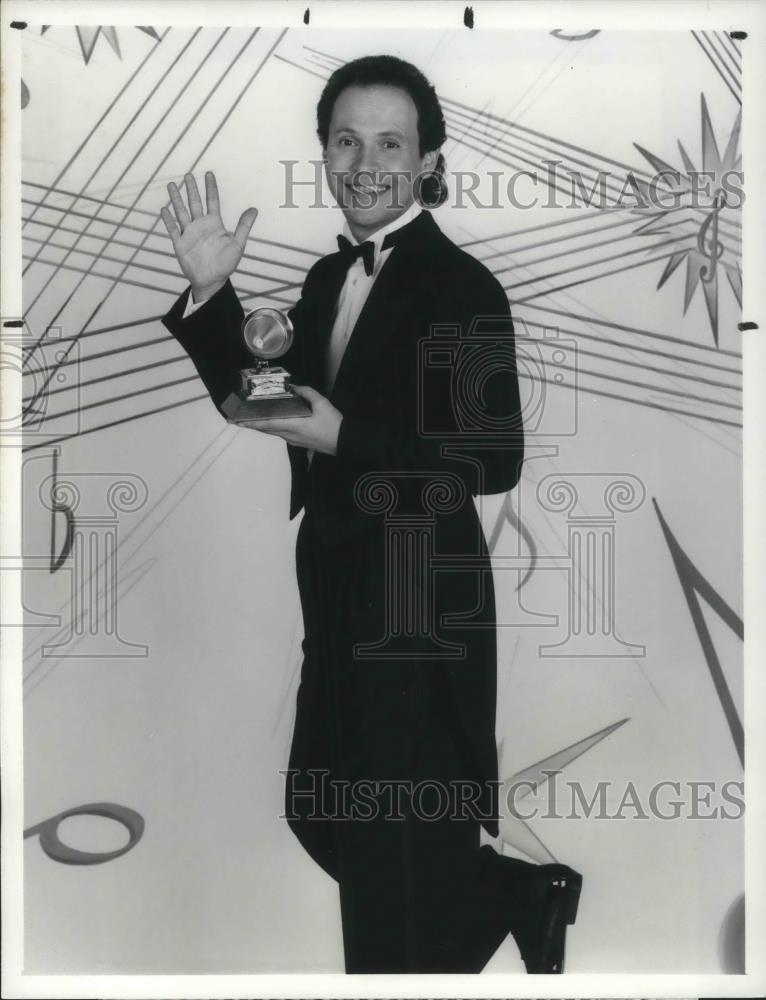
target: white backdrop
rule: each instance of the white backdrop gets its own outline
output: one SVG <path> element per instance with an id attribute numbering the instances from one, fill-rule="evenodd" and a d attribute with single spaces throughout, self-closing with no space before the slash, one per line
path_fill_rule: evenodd
<path id="1" fill-rule="evenodd" d="M 337 62 L 384 51 L 411 60 L 430 77 L 444 103 L 450 139 L 444 149 L 454 193 L 455 171 L 530 170 L 543 178 L 547 158 L 586 172 L 653 172 L 645 152 L 688 174 L 679 141 L 697 170 L 713 162 L 701 96 L 721 155 L 730 142 L 740 108 L 739 44 L 723 33 L 601 31 L 571 40 L 548 32 L 245 30 L 122 27 L 89 32 L 30 24 L 23 38 L 24 313 L 30 345 L 53 327 L 25 381 L 28 396 L 43 385 L 46 413 L 25 436 L 23 479 L 26 631 L 24 701 L 25 828 L 83 803 L 115 802 L 140 812 L 146 828 L 137 846 L 111 862 L 86 866 L 56 862 L 32 835 L 25 841 L 25 959 L 28 972 L 193 972 L 342 970 L 342 947 L 336 886 L 308 859 L 280 817 L 302 630 L 293 566 L 295 524 L 287 520 L 289 472 L 282 442 L 224 425 L 179 349 L 158 321 L 184 287 L 159 217 L 168 181 L 214 169 L 229 225 L 252 203 L 260 211 L 236 285 L 250 305 L 294 302 L 304 272 L 316 255 L 331 252 L 342 222 L 337 208 L 310 208 L 308 189 L 297 189 L 298 209 L 285 209 L 283 160 L 318 159 L 314 114 L 323 81 Z M 724 267 L 739 263 L 739 212 L 721 212 L 715 319 L 698 283 L 684 312 L 685 289 L 707 211 L 670 214 L 660 235 L 635 232 L 648 218 L 630 212 L 546 206 L 542 180 L 535 209 L 446 205 L 435 213 L 439 227 L 486 262 L 507 288 L 519 335 L 546 360 L 523 375 L 524 394 L 544 412 L 512 503 L 517 515 L 495 539 L 499 616 L 498 738 L 503 779 L 550 758 L 590 796 L 607 780 L 611 813 L 632 782 L 644 804 L 657 781 L 679 781 L 688 806 L 690 781 L 716 783 L 710 803 L 721 806 L 720 785 L 742 781 L 742 766 L 723 705 L 729 690 L 735 717 L 742 718 L 742 641 L 711 595 L 742 617 L 740 308 Z M 499 849 L 537 860 L 557 857 L 585 875 L 580 914 L 568 937 L 568 972 L 736 972 L 736 949 L 722 945 L 726 914 L 744 889 L 742 820 L 638 818 L 628 807 L 622 817 L 504 821 Z M 600 609 L 614 599 L 615 636 L 598 624 L 583 640 L 584 655 L 547 655 L 574 627 L 569 600 L 581 575 Z M 717 685 L 657 511 L 709 589 L 699 603 L 724 680 Z M 61 839 L 82 850 L 111 851 L 128 839 L 122 826 L 82 815 L 62 822 Z M 575 558 L 573 538 L 583 530 L 615 537 L 613 593 Z M 72 549 L 53 574 L 48 563 L 64 546 L 66 515 L 45 506 L 53 473 L 80 491 Z M 108 565 L 117 573 L 116 623 L 95 616 Z M 555 509 L 550 476 L 576 485 L 579 507 Z M 521 970 L 515 946 L 507 939 L 488 971 Z M 533 572 L 518 592 L 519 574 L 502 569 L 504 556 L 525 557 Z M 484 528 L 492 536 L 504 497 L 482 503 Z M 626 505 L 603 503 L 611 483 L 625 483 Z M 660 289 L 657 285 L 673 251 L 685 256 Z"/>

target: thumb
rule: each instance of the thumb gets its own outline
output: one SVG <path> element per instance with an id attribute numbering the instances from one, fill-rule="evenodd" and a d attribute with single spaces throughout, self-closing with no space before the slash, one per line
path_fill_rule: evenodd
<path id="1" fill-rule="evenodd" d="M 236 241 L 243 250 L 248 237 L 259 212 L 254 208 L 248 208 L 242 214 L 237 224 L 234 235 Z"/>
<path id="2" fill-rule="evenodd" d="M 293 390 L 296 394 L 303 398 L 311 404 L 312 408 L 319 402 L 323 401 L 324 397 L 316 390 L 309 386 L 303 386 L 290 383 Z"/>

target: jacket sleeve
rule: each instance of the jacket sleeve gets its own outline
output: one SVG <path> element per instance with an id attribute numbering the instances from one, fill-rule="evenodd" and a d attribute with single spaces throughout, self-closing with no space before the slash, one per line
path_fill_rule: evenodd
<path id="1" fill-rule="evenodd" d="M 385 420 L 372 420 L 352 415 L 343 415 L 337 447 L 337 459 L 354 464 L 361 471 L 450 471 L 462 478 L 472 495 L 500 493 L 514 488 L 520 477 L 524 454 L 523 430 L 513 325 L 507 295 L 491 273 L 485 272 L 470 288 L 463 284 L 445 290 L 430 329 L 442 325 L 446 335 L 428 330 L 419 342 L 417 356 L 408 358 L 408 367 L 416 373 L 406 388 L 402 406 L 391 406 Z"/>
<path id="2" fill-rule="evenodd" d="M 239 370 L 253 366 L 253 356 L 247 349 L 242 338 L 241 327 L 245 312 L 229 279 L 223 286 L 202 305 L 187 317 L 183 318 L 190 287 L 180 296 L 161 321 L 188 354 L 219 412 L 223 403 L 230 393 L 239 389 Z M 302 372 L 303 340 L 305 304 L 303 292 L 301 298 L 288 312 L 295 331 L 295 338 L 290 350 L 279 362 L 287 367 L 297 382 Z M 309 280 L 308 273 L 304 285 L 304 293 Z"/>

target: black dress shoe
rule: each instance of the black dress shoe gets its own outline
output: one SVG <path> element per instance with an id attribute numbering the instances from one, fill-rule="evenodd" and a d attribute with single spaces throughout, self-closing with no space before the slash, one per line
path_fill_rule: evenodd
<path id="1" fill-rule="evenodd" d="M 517 925 L 513 930 L 527 973 L 558 974 L 563 973 L 566 935 L 566 926 L 575 922 L 583 876 L 561 863 L 532 866 L 526 872 L 523 905 L 517 909 Z"/>

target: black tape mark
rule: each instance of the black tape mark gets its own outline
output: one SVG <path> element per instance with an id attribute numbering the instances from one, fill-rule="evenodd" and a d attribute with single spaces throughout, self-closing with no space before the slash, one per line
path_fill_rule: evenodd
<path id="1" fill-rule="evenodd" d="M 755 330 L 759 329 L 758 324 L 754 322 L 739 322 L 738 325 L 738 331 L 743 332 L 750 330 Z"/>
<path id="2" fill-rule="evenodd" d="M 303 20 L 304 24 L 308 25 L 310 20 L 310 8 L 306 8 L 306 9 L 303 16 Z"/>
<path id="3" fill-rule="evenodd" d="M 748 37 L 748 33 L 744 31 L 733 31 L 728 33 L 731 38 L 737 40 L 743 40 Z"/>
<path id="4" fill-rule="evenodd" d="M 472 7 L 466 7 L 464 11 L 464 26 L 472 30 L 474 26 L 474 13 Z"/>
<path id="5" fill-rule="evenodd" d="M 3 321 L 3 328 L 19 328 L 23 327 L 23 320 L 10 320 L 8 321 Z"/>
<path id="6" fill-rule="evenodd" d="M 10 27 L 16 29 L 20 30 L 24 30 L 27 26 L 27 22 L 21 21 L 10 21 Z"/>

